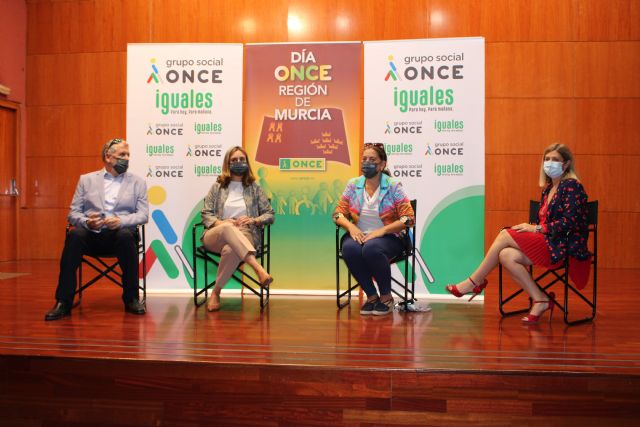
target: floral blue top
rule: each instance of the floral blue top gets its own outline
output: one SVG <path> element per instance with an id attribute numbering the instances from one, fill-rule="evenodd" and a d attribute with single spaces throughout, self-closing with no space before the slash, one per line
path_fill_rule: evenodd
<path id="1" fill-rule="evenodd" d="M 539 218 L 550 254 L 552 265 L 566 258 L 567 254 L 579 260 L 586 260 L 591 257 L 587 247 L 588 231 L 588 210 L 587 203 L 588 197 L 581 183 L 575 179 L 567 179 L 560 182 L 555 194 L 546 208 L 546 214 L 544 218 Z M 548 185 L 542 190 L 541 202 L 540 206 L 543 207 L 552 185 Z"/>

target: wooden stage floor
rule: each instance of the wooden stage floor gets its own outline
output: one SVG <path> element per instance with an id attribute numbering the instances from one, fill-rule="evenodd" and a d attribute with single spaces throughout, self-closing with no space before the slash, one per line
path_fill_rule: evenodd
<path id="1" fill-rule="evenodd" d="M 48 323 L 42 318 L 54 301 L 57 261 L 35 261 L 0 264 L 0 361 L 9 378 L 0 383 L 0 414 L 20 425 L 71 425 L 98 424 L 95 417 L 108 415 L 104 425 L 115 424 L 151 425 L 448 425 L 473 421 L 489 425 L 530 424 L 634 424 L 640 417 L 640 338 L 635 291 L 639 270 L 599 270 L 598 314 L 594 323 L 567 327 L 556 312 L 553 322 L 525 327 L 517 317 L 501 318 L 497 308 L 496 275 L 492 276 L 484 304 L 432 302 L 429 313 L 397 313 L 386 317 L 360 316 L 358 299 L 341 311 L 336 310 L 335 298 L 272 295 L 269 306 L 261 313 L 256 297 L 223 296 L 222 311 L 210 314 L 202 307 L 196 310 L 189 294 L 147 294 L 147 316 L 124 314 L 117 287 L 104 282 L 90 288 L 70 318 Z M 169 416 L 167 390 L 184 397 L 190 395 L 227 396 L 225 410 L 185 403 L 187 410 L 174 408 Z M 155 396 L 154 404 L 127 406 L 120 403 L 92 405 L 86 399 L 114 402 L 123 394 Z M 271 405 L 257 405 L 259 415 L 249 417 L 237 399 L 250 399 L 247 404 L 252 407 L 266 395 Z M 57 407 L 33 405 L 34 396 L 59 402 Z M 292 413 L 273 410 L 285 396 Z M 99 385 L 113 388 L 114 396 L 96 391 Z M 212 415 L 218 422 L 205 422 L 197 413 Z M 197 386 L 208 378 L 218 386 Z"/>

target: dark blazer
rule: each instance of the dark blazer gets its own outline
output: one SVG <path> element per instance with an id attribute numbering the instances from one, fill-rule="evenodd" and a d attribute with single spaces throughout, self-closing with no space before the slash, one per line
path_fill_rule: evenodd
<path id="1" fill-rule="evenodd" d="M 565 259 L 567 255 L 580 260 L 589 259 L 590 255 L 587 247 L 588 231 L 588 216 L 587 203 L 588 197 L 581 183 L 575 179 L 565 179 L 560 182 L 554 196 L 549 204 L 543 229 L 546 242 L 551 254 L 551 262 L 554 264 Z M 543 188 L 540 207 L 542 207 L 551 189 L 550 184 Z"/>

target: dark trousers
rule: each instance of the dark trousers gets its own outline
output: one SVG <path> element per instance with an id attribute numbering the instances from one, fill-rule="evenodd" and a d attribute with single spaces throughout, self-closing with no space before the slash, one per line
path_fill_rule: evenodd
<path id="1" fill-rule="evenodd" d="M 386 295 L 391 293 L 391 269 L 389 260 L 401 254 L 403 249 L 402 240 L 394 235 L 388 235 L 370 240 L 361 245 L 357 242 L 353 240 L 349 234 L 345 234 L 342 241 L 342 252 L 343 258 L 349 269 L 368 297 L 376 295 L 376 290 L 372 278 L 378 284 L 380 295 Z"/>
<path id="2" fill-rule="evenodd" d="M 124 228 L 116 230 L 103 230 L 99 233 L 95 233 L 84 228 L 79 227 L 68 231 L 60 262 L 60 269 L 58 285 L 56 292 L 56 300 L 63 302 L 69 306 L 73 303 L 74 295 L 77 284 L 77 270 L 80 265 L 83 254 L 100 256 L 113 255 L 117 257 L 123 276 L 123 289 L 122 298 L 124 302 L 138 299 L 138 255 L 137 242 L 138 236 L 135 230 Z"/>

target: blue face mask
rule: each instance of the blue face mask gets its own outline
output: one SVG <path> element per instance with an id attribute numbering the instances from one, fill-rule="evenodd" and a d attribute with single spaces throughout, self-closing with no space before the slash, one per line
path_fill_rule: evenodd
<path id="1" fill-rule="evenodd" d="M 564 173 L 563 168 L 563 163 L 555 161 L 545 161 L 543 164 L 543 168 L 545 173 L 549 178 L 554 179 L 561 177 Z"/>
<path id="2" fill-rule="evenodd" d="M 377 166 L 375 163 L 369 162 L 363 162 L 362 165 L 361 169 L 363 173 L 363 174 L 366 178 L 370 179 L 376 176 L 378 172 L 377 171 Z"/>
<path id="3" fill-rule="evenodd" d="M 238 176 L 243 176 L 248 170 L 248 164 L 244 162 L 232 162 L 230 166 L 230 170 L 231 174 Z"/>

